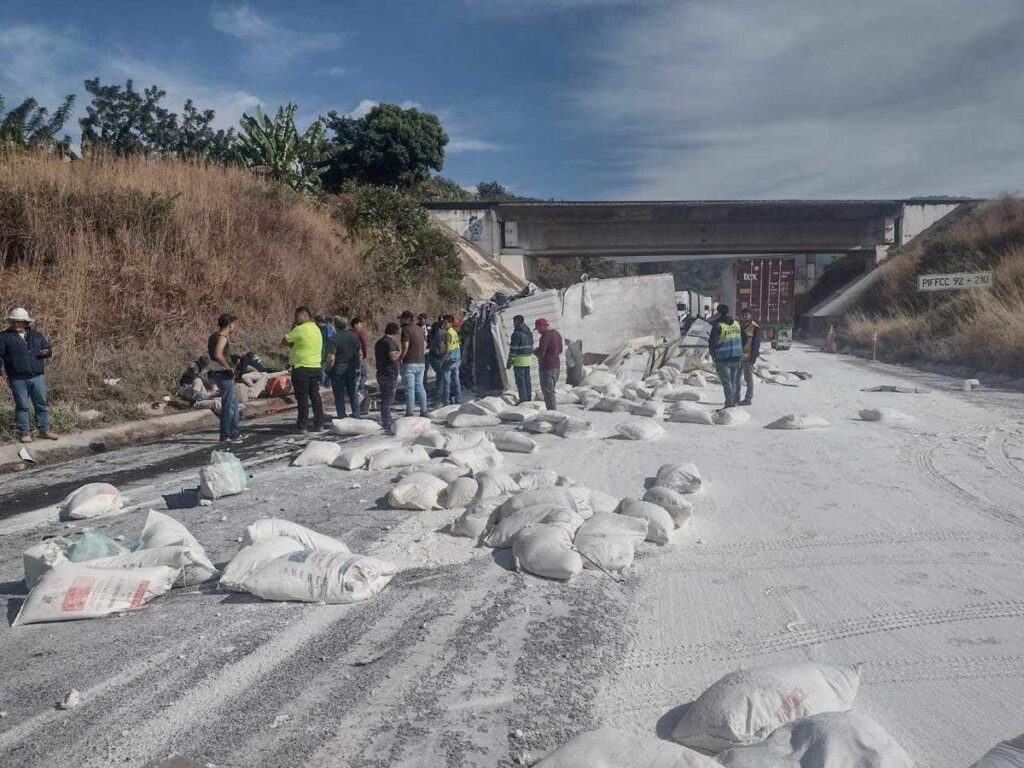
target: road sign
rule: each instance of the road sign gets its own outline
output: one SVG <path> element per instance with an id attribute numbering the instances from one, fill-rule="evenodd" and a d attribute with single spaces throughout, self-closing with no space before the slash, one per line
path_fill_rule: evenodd
<path id="1" fill-rule="evenodd" d="M 975 288 L 989 288 L 993 286 L 993 272 L 977 272 L 975 273 L 959 273 L 920 275 L 918 279 L 918 291 L 938 291 L 959 290 Z"/>

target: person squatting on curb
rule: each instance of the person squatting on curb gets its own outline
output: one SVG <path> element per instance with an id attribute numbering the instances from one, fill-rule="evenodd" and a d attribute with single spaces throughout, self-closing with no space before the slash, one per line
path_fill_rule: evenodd
<path id="1" fill-rule="evenodd" d="M 17 307 L 7 315 L 8 328 L 0 334 L 0 380 L 6 378 L 14 400 L 16 421 L 21 443 L 31 443 L 30 405 L 34 410 L 38 434 L 41 439 L 56 440 L 56 436 L 51 431 L 49 406 L 44 377 L 45 361 L 52 356 L 51 345 L 47 338 L 30 326 L 33 320 L 25 308 Z"/>

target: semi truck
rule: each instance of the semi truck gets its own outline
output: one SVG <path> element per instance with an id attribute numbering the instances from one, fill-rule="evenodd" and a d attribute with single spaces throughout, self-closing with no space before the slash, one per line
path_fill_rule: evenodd
<path id="1" fill-rule="evenodd" d="M 795 264 L 792 258 L 770 258 L 766 259 L 740 259 L 734 265 L 736 288 L 735 309 L 736 315 L 749 308 L 755 321 L 761 326 L 764 340 L 770 340 L 774 349 L 790 349 L 792 338 L 794 317 Z"/>
<path id="2" fill-rule="evenodd" d="M 710 296 L 702 295 L 694 291 L 684 290 L 675 292 L 676 309 L 681 333 L 684 334 L 692 321 L 697 318 L 707 319 L 714 311 L 716 303 Z"/>

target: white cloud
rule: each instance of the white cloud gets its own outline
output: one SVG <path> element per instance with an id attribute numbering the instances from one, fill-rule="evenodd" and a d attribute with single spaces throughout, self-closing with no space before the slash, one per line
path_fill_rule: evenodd
<path id="1" fill-rule="evenodd" d="M 500 149 L 500 146 L 494 143 L 466 137 L 451 136 L 446 147 L 446 152 L 450 154 L 455 154 L 467 152 L 496 151 Z"/>
<path id="2" fill-rule="evenodd" d="M 662 2 L 666 0 L 465 0 L 467 6 L 476 11 L 493 15 L 511 16 L 546 15 L 566 12 L 583 11 L 621 7 L 635 8 L 642 5 Z"/>
<path id="3" fill-rule="evenodd" d="M 64 61 L 80 51 L 79 35 L 71 28 L 52 28 L 40 25 L 24 24 L 0 28 L 0 92 L 6 99 L 8 108 L 30 96 L 37 98 L 43 105 L 51 108 L 66 94 L 80 89 L 82 77 L 69 78 L 64 70 Z"/>
<path id="4" fill-rule="evenodd" d="M 380 104 L 379 100 L 363 99 L 346 115 L 351 118 L 358 119 L 367 115 L 372 109 Z M 412 109 L 423 110 L 423 105 L 418 102 L 410 100 L 406 100 L 398 103 L 398 106 L 404 109 Z"/>
<path id="5" fill-rule="evenodd" d="M 592 76 L 575 95 L 575 110 L 599 133 L 593 165 L 609 173 L 608 195 L 641 198 L 705 197 L 876 196 L 923 194 L 986 194 L 1019 187 L 1024 176 L 1024 120 L 1024 85 L 1017 66 L 1024 51 L 1024 5 L 1017 0 L 982 0 L 968 5 L 956 0 L 802 1 L 718 0 L 711 2 L 679 2 L 652 7 L 608 28 L 594 46 Z"/>
<path id="6" fill-rule="evenodd" d="M 285 67 L 297 58 L 313 52 L 338 49 L 344 42 L 344 36 L 335 32 L 303 31 L 286 26 L 260 14 L 247 3 L 237 4 L 216 4 L 210 10 L 209 19 L 215 29 L 242 42 L 246 49 L 242 61 L 246 68 L 264 70 Z"/>
<path id="7" fill-rule="evenodd" d="M 349 73 L 350 69 L 346 67 L 340 66 L 334 66 L 326 69 L 326 74 L 333 77 L 343 76 Z"/>

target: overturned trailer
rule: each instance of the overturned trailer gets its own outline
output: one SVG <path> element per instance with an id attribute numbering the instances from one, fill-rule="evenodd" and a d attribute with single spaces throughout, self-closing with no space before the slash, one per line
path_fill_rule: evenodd
<path id="1" fill-rule="evenodd" d="M 479 391 L 494 392 L 514 388 L 511 373 L 506 367 L 514 316 L 521 315 L 532 330 L 537 318 L 544 317 L 563 335 L 566 351 L 562 358 L 563 374 L 560 380 L 575 384 L 584 364 L 601 362 L 611 355 L 617 354 L 632 341 L 644 337 L 671 342 L 679 339 L 673 277 L 669 274 L 588 280 L 561 290 L 544 290 L 531 286 L 513 297 L 498 294 L 492 300 L 474 303 L 463 329 L 464 358 L 462 374 L 468 385 Z M 540 392 L 536 363 L 532 375 L 536 392 Z"/>

